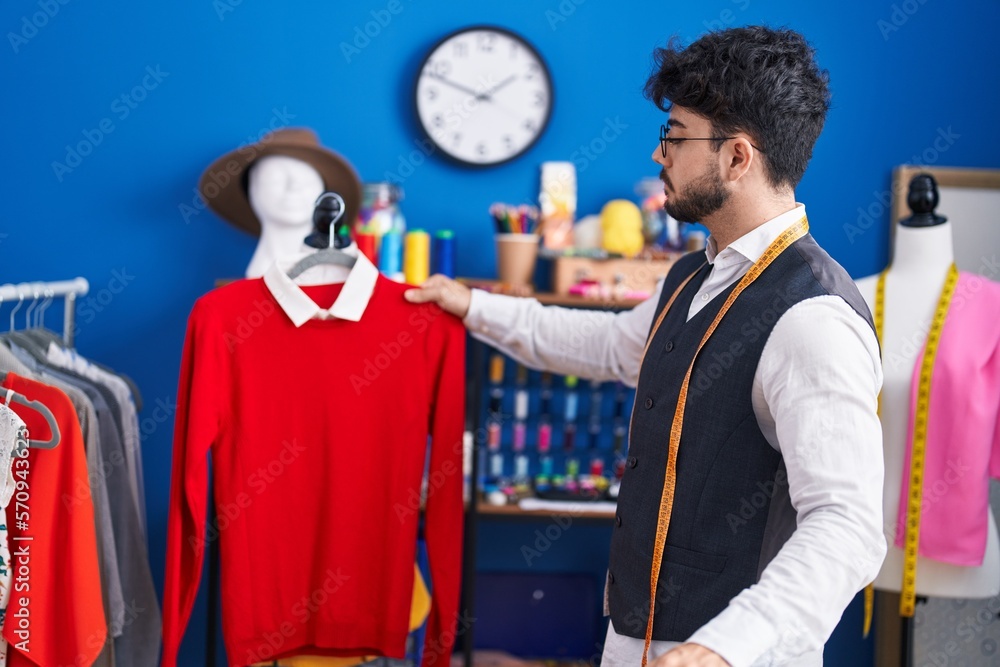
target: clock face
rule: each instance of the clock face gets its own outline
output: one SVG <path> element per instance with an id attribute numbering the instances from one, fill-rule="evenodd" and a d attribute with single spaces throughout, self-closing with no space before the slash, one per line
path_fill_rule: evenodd
<path id="1" fill-rule="evenodd" d="M 423 129 L 442 152 L 463 163 L 480 166 L 496 165 L 516 158 L 537 141 L 547 124 L 552 108 L 552 86 L 547 67 L 535 49 L 520 37 L 504 29 L 484 26 L 464 29 L 446 37 L 428 54 L 420 68 L 415 93 L 418 118 Z"/>

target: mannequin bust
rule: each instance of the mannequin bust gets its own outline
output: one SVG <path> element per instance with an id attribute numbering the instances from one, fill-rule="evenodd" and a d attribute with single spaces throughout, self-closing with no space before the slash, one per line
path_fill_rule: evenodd
<path id="1" fill-rule="evenodd" d="M 313 228 L 312 216 L 315 202 L 324 190 L 324 182 L 319 172 L 307 162 L 285 155 L 270 155 L 259 158 L 248 170 L 247 193 L 250 206 L 260 222 L 261 232 L 258 244 L 246 271 L 246 278 L 259 277 L 277 260 L 294 262 L 315 250 L 304 245 L 303 241 Z"/>
<path id="2" fill-rule="evenodd" d="M 899 592 L 902 587 L 904 555 L 902 550 L 894 545 L 898 506 L 903 479 L 910 406 L 911 384 L 915 363 L 924 346 L 934 311 L 950 266 L 954 260 L 951 223 L 932 212 L 938 200 L 935 184 L 929 176 L 918 175 L 911 184 L 908 202 L 915 215 L 896 224 L 891 264 L 885 280 L 884 325 L 882 347 L 884 381 L 881 397 L 881 414 L 885 467 L 883 506 L 885 532 L 889 550 L 875 584 L 877 589 Z M 916 593 L 923 596 L 962 598 L 987 598 L 1000 594 L 1000 542 L 993 513 L 990 509 L 987 543 L 983 564 L 978 567 L 961 567 L 917 556 Z M 857 280 L 857 287 L 874 313 L 878 274 Z"/>

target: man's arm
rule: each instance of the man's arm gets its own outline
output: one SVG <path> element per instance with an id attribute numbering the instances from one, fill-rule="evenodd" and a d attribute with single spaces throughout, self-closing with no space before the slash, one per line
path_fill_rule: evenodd
<path id="1" fill-rule="evenodd" d="M 519 362 L 531 368 L 603 381 L 619 380 L 630 386 L 636 386 L 642 354 L 659 299 L 662 280 L 653 296 L 629 311 L 614 313 L 603 311 L 544 306 L 534 299 L 491 294 L 480 290 L 473 290 L 443 276 L 435 275 L 420 288 L 406 292 L 406 298 L 413 302 L 435 302 L 446 311 L 461 317 L 473 336 L 493 346 Z"/>
<path id="2" fill-rule="evenodd" d="M 877 341 L 871 328 L 838 297 L 819 297 L 794 306 L 776 324 L 762 354 L 758 370 L 759 386 L 774 423 L 775 436 L 787 469 L 790 499 L 796 512 L 797 528 L 763 572 L 758 583 L 735 597 L 729 606 L 688 640 L 715 651 L 734 667 L 747 667 L 767 651 L 776 661 L 822 648 L 856 593 L 876 577 L 887 549 L 882 526 L 883 463 L 880 424 L 876 410 L 882 375 Z"/>

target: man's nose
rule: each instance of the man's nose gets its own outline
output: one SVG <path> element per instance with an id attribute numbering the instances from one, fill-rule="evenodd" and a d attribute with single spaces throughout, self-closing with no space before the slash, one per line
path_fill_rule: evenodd
<path id="1" fill-rule="evenodd" d="M 651 159 L 655 162 L 665 167 L 669 165 L 669 161 L 663 154 L 661 146 L 657 145 L 654 149 L 651 155 Z"/>

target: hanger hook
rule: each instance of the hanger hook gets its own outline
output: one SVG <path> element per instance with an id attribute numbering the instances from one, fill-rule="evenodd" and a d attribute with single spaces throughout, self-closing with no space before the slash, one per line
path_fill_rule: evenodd
<path id="1" fill-rule="evenodd" d="M 34 327 L 37 329 L 41 328 L 42 324 L 45 320 L 45 311 L 49 306 L 49 302 L 53 300 L 49 296 L 49 287 L 42 287 L 42 302 L 38 306 L 38 310 L 35 311 L 35 318 Z"/>
<path id="2" fill-rule="evenodd" d="M 21 291 L 21 287 L 17 287 L 18 295 L 18 304 L 14 308 L 10 314 L 10 331 L 13 331 L 15 326 L 15 315 L 18 311 L 23 303 L 24 295 Z"/>
<path id="3" fill-rule="evenodd" d="M 36 319 L 35 328 L 44 328 L 44 317 L 54 298 L 54 291 L 47 286 L 43 291 L 44 299 L 36 313 Z"/>
<path id="4" fill-rule="evenodd" d="M 32 329 L 32 318 L 33 312 L 36 308 L 38 304 L 39 294 L 37 286 L 33 286 L 33 296 L 31 305 L 28 306 L 26 313 L 26 329 Z"/>

